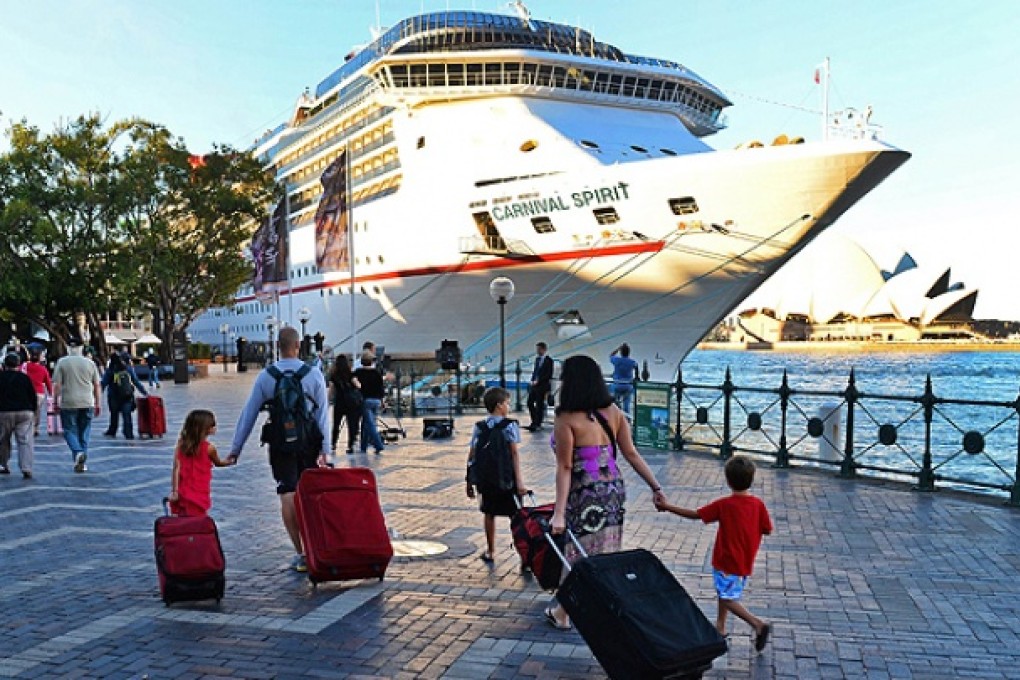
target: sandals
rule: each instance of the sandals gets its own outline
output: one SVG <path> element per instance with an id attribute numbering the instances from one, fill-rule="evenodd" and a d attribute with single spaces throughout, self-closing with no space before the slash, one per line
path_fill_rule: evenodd
<path id="1" fill-rule="evenodd" d="M 544 615 L 547 622 L 554 628 L 558 630 L 568 631 L 572 629 L 572 627 L 569 623 L 563 624 L 558 621 L 555 616 L 552 608 L 546 608 L 544 611 Z"/>
<path id="2" fill-rule="evenodd" d="M 765 624 L 760 632 L 756 634 L 754 642 L 755 650 L 758 652 L 762 652 L 766 645 L 770 636 L 771 628 L 771 624 Z"/>

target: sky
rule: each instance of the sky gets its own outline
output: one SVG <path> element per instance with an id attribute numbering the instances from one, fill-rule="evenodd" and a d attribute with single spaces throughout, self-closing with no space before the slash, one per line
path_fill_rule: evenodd
<path id="1" fill-rule="evenodd" d="M 1020 133 L 1013 121 L 1020 107 L 1020 0 L 855 0 L 533 0 L 527 3 L 533 18 L 578 24 L 627 53 L 677 60 L 707 79 L 729 96 L 728 129 L 705 140 L 715 148 L 730 148 L 749 139 L 768 143 L 780 133 L 816 141 L 821 137 L 821 86 L 814 84 L 814 70 L 827 56 L 832 62 L 830 109 L 874 107 L 872 122 L 883 126 L 882 140 L 913 153 L 913 158 L 839 220 L 832 229 L 861 243 L 881 267 L 891 268 L 906 250 L 924 267 L 952 268 L 953 280 L 979 290 L 976 318 L 1020 319 L 1020 297 L 1013 293 L 1015 263 L 1020 244 L 1016 206 L 1020 186 Z M 334 71 L 353 47 L 371 42 L 371 29 L 422 12 L 461 8 L 512 13 L 508 3 L 491 0 L 209 0 L 0 0 L 0 119 L 3 129 L 22 118 L 45 131 L 85 113 L 98 112 L 111 121 L 137 116 L 163 124 L 199 154 L 219 142 L 246 149 L 259 134 L 288 118 L 300 93 Z"/>

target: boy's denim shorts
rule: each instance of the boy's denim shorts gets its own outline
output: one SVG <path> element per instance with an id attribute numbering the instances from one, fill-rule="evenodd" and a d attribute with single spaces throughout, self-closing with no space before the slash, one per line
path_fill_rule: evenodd
<path id="1" fill-rule="evenodd" d="M 748 577 L 727 574 L 716 569 L 713 569 L 713 579 L 718 598 L 721 600 L 740 600 L 747 583 Z"/>

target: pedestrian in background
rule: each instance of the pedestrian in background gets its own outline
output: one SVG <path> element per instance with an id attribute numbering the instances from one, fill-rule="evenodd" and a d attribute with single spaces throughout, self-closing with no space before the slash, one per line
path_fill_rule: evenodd
<path id="1" fill-rule="evenodd" d="M 86 465 L 92 420 L 101 414 L 101 380 L 98 368 L 93 360 L 84 356 L 81 341 L 77 339 L 70 339 L 67 344 L 69 354 L 58 361 L 53 372 L 54 397 L 59 411 L 65 440 L 70 448 L 75 472 L 79 473 L 87 471 Z"/>
<path id="2" fill-rule="evenodd" d="M 148 368 L 148 383 L 150 388 L 154 387 L 158 389 L 161 388 L 159 376 L 159 369 L 160 363 L 159 356 L 150 348 L 145 356 L 145 360 Z"/>
<path id="3" fill-rule="evenodd" d="M 37 399 L 34 421 L 34 435 L 39 436 L 40 422 L 46 415 L 47 398 L 52 395 L 53 389 L 51 375 L 42 360 L 42 353 L 38 350 L 34 350 L 30 353 L 29 360 L 23 367 L 24 372 L 29 378 L 33 386 Z"/>
<path id="4" fill-rule="evenodd" d="M 760 653 L 768 642 L 771 626 L 748 611 L 741 602 L 763 536 L 772 534 L 773 524 L 765 504 L 749 492 L 755 473 L 755 466 L 751 459 L 740 454 L 729 458 L 724 468 L 725 477 L 732 493 L 695 510 L 681 507 L 656 498 L 655 505 L 661 511 L 667 511 L 688 519 L 700 520 L 706 524 L 717 522 L 718 528 L 712 555 L 713 578 L 718 600 L 717 631 L 725 636 L 727 614 L 731 612 L 755 629 L 755 649 Z"/>
<path id="5" fill-rule="evenodd" d="M 630 348 L 628 344 L 624 343 L 611 352 L 610 359 L 613 366 L 613 396 L 616 402 L 626 416 L 631 417 L 631 399 L 634 389 L 634 382 L 638 376 L 639 365 L 637 361 L 630 357 Z"/>
<path id="6" fill-rule="evenodd" d="M 361 365 L 354 373 L 355 377 L 361 385 L 360 389 L 363 396 L 363 403 L 361 417 L 361 442 L 360 449 L 361 453 L 367 453 L 367 448 L 371 443 L 376 454 L 380 454 L 385 447 L 377 428 L 377 419 L 384 395 L 384 386 L 381 372 L 374 365 L 376 358 L 371 352 L 366 351 L 362 354 Z"/>
<path id="7" fill-rule="evenodd" d="M 539 341 L 536 345 L 536 358 L 530 382 L 527 400 L 527 404 L 531 420 L 526 429 L 532 432 L 540 430 L 544 419 L 547 407 L 547 397 L 551 390 L 551 384 L 553 373 L 553 360 L 547 353 L 547 344 Z"/>
<path id="8" fill-rule="evenodd" d="M 144 397 L 147 393 L 130 363 L 130 358 L 126 364 L 122 354 L 113 353 L 101 381 L 101 386 L 107 390 L 108 405 L 110 410 L 110 425 L 103 434 L 108 437 L 117 437 L 118 420 L 122 418 L 124 435 L 126 439 L 134 439 L 132 412 L 136 409 L 135 398 L 135 390 L 140 391 Z"/>
<path id="9" fill-rule="evenodd" d="M 0 373 L 0 474 L 10 474 L 9 463 L 12 448 L 11 441 L 12 435 L 17 441 L 19 467 L 25 480 L 32 478 L 32 468 L 34 460 L 34 439 L 32 435 L 33 417 L 37 403 L 36 394 L 31 381 L 20 369 L 22 361 L 20 355 L 14 352 L 5 354 L 3 361 L 3 369 Z"/>
<path id="10" fill-rule="evenodd" d="M 363 404 L 363 397 L 360 391 L 361 384 L 352 372 L 346 354 L 340 354 L 336 359 L 330 378 L 329 387 L 333 404 L 333 416 L 331 436 L 331 448 L 336 454 L 339 446 L 339 435 L 341 425 L 346 419 L 348 434 L 347 454 L 353 454 L 360 427 Z"/>

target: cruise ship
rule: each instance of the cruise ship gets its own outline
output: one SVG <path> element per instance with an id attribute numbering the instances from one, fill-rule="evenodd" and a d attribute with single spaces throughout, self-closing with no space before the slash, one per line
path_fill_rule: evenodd
<path id="1" fill-rule="evenodd" d="M 288 240 L 282 278 L 268 284 L 260 263 L 267 245 L 252 240 L 258 278 L 239 292 L 232 307 L 207 310 L 189 329 L 193 339 L 218 347 L 227 330 L 254 343 L 267 342 L 276 324 L 302 325 L 309 335 L 320 333 L 333 351 L 352 353 L 368 338 L 395 357 L 433 352 L 445 338 L 458 341 L 466 368 L 498 373 L 501 353 L 510 374 L 519 360 L 528 368 L 537 341 L 546 341 L 554 358 L 583 352 L 603 360 L 624 341 L 657 379 L 670 379 L 684 356 L 742 299 L 910 157 L 863 128 L 814 143 L 784 138 L 717 151 L 703 141 L 725 127 L 724 109 L 732 104 L 722 91 L 679 62 L 632 55 L 576 26 L 533 20 L 523 10 L 515 16 L 469 11 L 444 11 L 406 18 L 351 54 L 338 69 L 300 97 L 290 119 L 258 140 L 253 150 L 273 170 L 287 197 L 276 212 Z M 500 310 L 489 291 L 495 277 L 511 278 L 515 293 Z"/>

